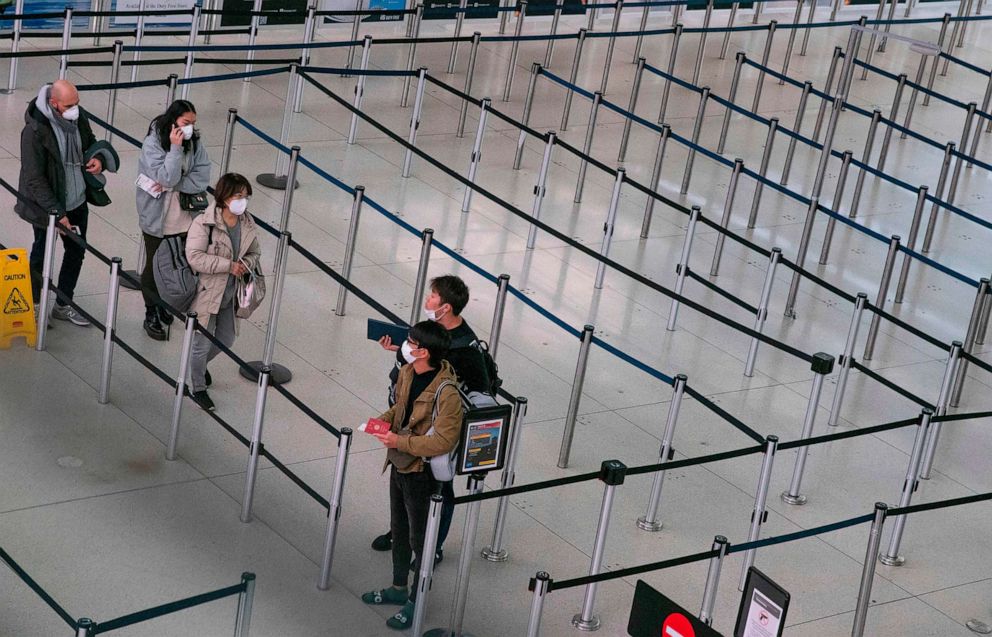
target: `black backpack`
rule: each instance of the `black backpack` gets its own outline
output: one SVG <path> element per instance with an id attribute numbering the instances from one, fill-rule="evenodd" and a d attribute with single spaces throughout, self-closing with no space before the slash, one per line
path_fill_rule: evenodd
<path id="1" fill-rule="evenodd" d="M 485 370 L 490 383 L 486 393 L 494 397 L 498 396 L 503 381 L 499 376 L 498 366 L 489 351 L 489 347 L 487 342 L 476 338 L 454 341 L 451 344 L 451 349 L 457 349 L 471 347 L 476 350 L 481 354 Z"/>

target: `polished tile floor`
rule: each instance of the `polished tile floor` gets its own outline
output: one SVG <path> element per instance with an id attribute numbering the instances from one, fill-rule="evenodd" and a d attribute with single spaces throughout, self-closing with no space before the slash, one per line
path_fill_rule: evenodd
<path id="1" fill-rule="evenodd" d="M 245 448 L 189 403 L 184 413 L 177 461 L 164 460 L 173 397 L 168 387 L 119 349 L 115 355 L 110 405 L 97 404 L 100 332 L 59 323 L 42 354 L 18 345 L 0 354 L 0 543 L 72 614 L 102 620 L 236 582 L 242 570 L 259 574 L 251 634 L 268 636 L 383 635 L 390 609 L 366 607 L 359 594 L 389 582 L 389 556 L 370 550 L 369 540 L 386 528 L 388 511 L 380 445 L 357 433 L 352 449 L 332 585 L 326 593 L 315 588 L 326 520 L 322 508 L 263 460 L 250 525 L 239 522 L 245 467 Z M 367 196 L 491 274 L 507 273 L 522 294 L 576 329 L 592 323 L 599 338 L 667 374 L 686 373 L 691 386 L 763 435 L 797 438 L 814 377 L 806 363 L 763 344 L 753 377 L 742 376 L 749 337 L 684 306 L 675 332 L 665 331 L 671 299 L 612 270 L 597 291 L 593 259 L 541 232 L 534 251 L 526 250 L 528 223 L 476 192 L 468 215 L 460 212 L 465 186 L 417 158 L 410 179 L 400 178 L 404 149 L 366 122 L 349 146 L 350 113 L 308 85 L 289 137 L 312 163 L 347 184 L 365 186 Z M 497 357 L 507 389 L 530 399 L 516 482 L 522 483 L 591 471 L 611 457 L 633 466 L 656 461 L 672 389 L 600 348 L 592 348 L 568 470 L 556 466 L 578 348 L 577 340 L 519 300 L 510 298 Z M 903 568 L 878 566 L 866 635 L 965 636 L 968 618 L 992 619 L 992 554 L 987 503 L 915 515 L 906 526 Z M 363 337 L 370 308 L 351 296 L 346 316 L 334 315 L 338 286 L 295 252 L 289 259 L 275 358 L 296 374 L 288 388 L 335 426 L 352 426 L 383 409 L 389 357 Z M 523 635 L 529 610 L 528 579 L 541 569 L 560 580 L 586 574 L 603 490 L 596 482 L 513 496 L 506 529 L 509 562 L 473 560 L 466 628 L 476 634 Z M 631 477 L 618 491 L 603 565 L 613 570 L 709 549 L 714 534 L 745 541 L 761 460 L 752 456 L 668 472 L 661 511 L 664 530 L 646 534 L 633 524 L 645 509 L 651 477 Z M 777 497 L 789 484 L 795 452 L 777 454 L 763 535 L 792 532 L 871 512 L 874 501 L 897 503 L 914 433 L 909 428 L 812 447 L 802 488 L 810 504 L 790 507 Z M 831 636 L 849 633 L 865 553 L 866 525 L 760 550 L 755 564 L 793 593 L 786 636 Z M 401 317 L 410 314 L 421 241 L 367 205 L 362 214 L 352 279 Z M 648 238 L 639 238 L 646 198 L 629 185 L 621 193 L 610 258 L 672 288 L 688 217 L 659 202 Z M 194 84 L 190 92 L 212 160 L 219 162 L 228 108 L 277 137 L 284 113 L 285 75 Z M 791 271 L 778 268 L 765 333 L 806 352 L 842 353 L 852 304 L 803 280 L 795 319 L 782 317 Z M 553 157 L 541 220 L 598 251 L 614 178 L 590 165 L 581 203 L 573 203 L 579 161 L 559 147 Z M 992 440 L 984 419 L 945 424 L 932 476 L 914 496 L 920 503 L 990 491 Z M 945 342 L 963 339 L 976 290 L 959 280 L 914 261 L 902 305 L 893 305 L 893 284 L 886 309 Z M 270 391 L 264 431 L 265 447 L 326 497 L 330 487 L 337 442 L 282 397 Z M 295 239 L 336 270 L 343 260 L 352 197 L 302 166 L 289 224 Z M 827 265 L 817 265 L 826 223 L 819 214 L 806 261 L 812 271 L 847 292 L 876 295 L 887 245 L 838 223 Z M 476 183 L 529 213 L 544 145 L 528 140 L 520 170 L 512 170 L 517 129 L 490 115 Z M 884 321 L 869 367 L 929 402 L 936 400 L 946 354 Z M 755 181 L 741 178 L 729 227 L 761 246 L 795 258 L 807 207 L 765 187 L 754 229 L 745 228 Z M 123 166 L 108 186 L 115 203 L 90 215 L 92 245 L 134 267 L 138 233 L 132 201 L 138 151 L 117 139 Z M 463 175 L 468 168 L 479 110 L 470 106 L 465 136 L 455 136 L 460 100 L 428 83 L 417 145 Z M 545 42 L 524 42 L 517 54 L 512 99 L 501 102 L 510 49 L 507 43 L 483 44 L 471 92 L 513 118 L 521 117 L 531 62 L 544 60 Z M 689 194 L 679 195 L 687 150 L 673 139 L 668 145 L 659 191 L 719 220 L 731 171 L 697 154 Z M 929 257 L 973 280 L 990 274 L 989 229 L 941 212 Z M 16 181 L 23 106 L 57 70 L 57 58 L 22 59 L 19 90 L 0 99 L 0 178 Z M 920 407 L 858 372 L 851 374 L 839 430 L 913 417 Z M 697 401 L 685 398 L 675 438 L 676 458 L 746 447 L 751 441 Z M 64 624 L 9 572 L 0 593 L 0 636 L 67 635 Z M 908 235 L 916 195 L 868 176 L 856 220 L 883 235 Z M 228 600 L 125 629 L 119 635 L 229 635 L 235 602 Z M 121 291 L 118 335 L 174 378 L 182 329 L 164 344 L 144 337 L 140 295 Z M 255 390 L 223 356 L 212 367 L 218 413 L 246 436 L 251 429 Z M 723 34 L 709 37 L 698 84 L 727 97 L 738 49 L 760 60 L 765 31 L 734 32 L 726 59 L 718 59 Z M 894 135 L 885 170 L 913 186 L 936 187 L 943 151 Z M 716 284 L 754 305 L 759 298 L 767 259 L 728 240 Z M 459 273 L 473 289 L 466 317 L 484 337 L 490 331 L 496 286 L 435 248 L 429 274 Z M 371 76 L 365 90 L 365 111 L 404 138 L 409 130 L 410 108 L 399 108 L 403 79 Z M 807 56 L 793 55 L 788 75 L 822 88 L 834 46 L 846 44 L 849 28 L 813 30 Z M 459 511 L 430 597 L 427 626 L 447 624 L 465 511 Z M 164 104 L 165 88 L 121 90 L 115 123 L 139 139 Z M 695 613 L 701 599 L 706 566 L 698 563 L 641 577 Z M 935 101 L 917 105 L 911 127 L 941 144 L 959 140 L 966 111 Z M 636 577 L 601 584 L 596 604 L 604 635 L 623 635 Z M 724 156 L 758 170 L 767 128 L 734 115 Z M 275 151 L 247 130 L 238 128 L 230 168 L 251 176 L 273 170 Z M 565 90 L 545 78 L 538 79 L 530 125 L 540 131 L 559 129 Z M 633 38 L 621 38 L 613 56 L 606 99 L 626 107 L 634 75 Z M 954 203 L 985 219 L 992 177 L 984 168 L 963 168 Z M 109 271 L 96 258 L 86 259 L 76 300 L 97 316 L 105 315 Z M 635 124 L 624 166 L 632 179 L 650 181 L 658 134 Z M 759 112 L 793 128 L 800 92 L 766 77 Z M 541 634 L 574 635 L 569 619 L 581 606 L 581 588 L 549 595 Z M 896 82 L 855 74 L 850 100 L 863 108 L 891 112 Z M 737 612 L 739 554 L 726 561 L 713 627 L 729 635 Z M 604 107 L 596 120 L 591 154 L 615 168 L 623 120 Z M 935 90 L 964 103 L 983 100 L 987 79 L 954 64 Z M 450 44 L 420 45 L 416 63 L 461 90 L 469 49 L 461 47 L 455 74 L 445 74 Z M 678 136 L 691 137 L 699 97 L 673 86 L 666 119 Z M 861 158 L 869 120 L 849 111 L 841 115 L 833 147 Z M 985 68 L 992 57 L 992 29 L 972 21 L 956 55 Z M 992 408 L 992 377 L 972 365 L 957 413 Z M 588 38 L 577 83 L 590 92 L 599 88 L 608 40 Z M 261 358 L 267 323 L 267 303 L 242 329 L 235 350 L 246 359 Z M 872 64 L 913 78 L 920 57 L 894 38 Z M 752 315 L 690 280 L 685 295 L 748 327 Z M 799 145 L 788 187 L 809 196 L 819 153 Z M 852 168 L 842 200 L 833 199 L 841 162 L 830 162 L 821 202 L 847 213 L 858 173 Z M 564 140 L 580 148 L 586 139 L 590 101 L 576 94 Z M 690 257 L 693 270 L 708 273 L 717 234 L 700 223 Z M 257 187 L 251 212 L 272 224 L 279 220 L 283 193 Z M 664 82 L 646 73 L 636 111 L 654 122 Z M 0 218 L 0 243 L 22 247 L 30 243 L 28 227 L 9 213 Z M 671 35 L 647 36 L 642 53 L 651 65 L 667 69 Z M 403 69 L 406 47 L 373 45 L 371 68 Z M 677 75 L 691 80 L 700 35 L 686 34 L 678 52 Z M 724 110 L 709 104 L 699 143 L 715 150 Z M 207 61 L 240 53 L 200 54 L 196 76 L 238 72 L 243 67 Z M 567 78 L 575 43 L 558 41 L 550 71 Z M 825 382 L 814 433 L 825 433 L 837 373 Z M 895 25 L 892 34 L 934 41 L 939 24 Z M 496 507 L 483 503 L 474 554 L 488 543 Z M 69 78 L 81 85 L 108 81 L 106 68 L 74 67 Z M 778 182 L 789 139 L 776 138 L 767 174 Z M 742 76 L 737 103 L 751 106 L 758 75 L 749 67 Z M 350 102 L 355 80 L 327 73 L 324 84 Z M 778 30 L 768 64 L 781 70 L 789 31 Z M 313 64 L 342 66 L 345 48 L 318 49 Z M 107 92 L 83 92 L 83 105 L 103 117 Z M 792 21 L 793 7 L 772 5 L 760 20 Z M 142 67 L 140 79 L 159 79 L 178 67 Z M 321 41 L 348 37 L 348 25 L 321 29 Z M 451 35 L 449 23 L 425 23 L 422 35 Z M 396 24 L 369 27 L 376 38 L 403 34 Z M 496 33 L 496 21 L 466 22 L 466 30 Z M 547 33 L 548 18 L 533 18 L 523 33 Z M 918 8 L 913 17 L 939 16 L 957 7 Z M 977 156 L 988 163 L 991 136 L 981 133 Z M 262 238 L 265 266 L 272 269 L 275 241 Z M 811 100 L 801 130 L 810 134 L 818 102 Z M 286 41 L 294 31 L 271 31 L 260 42 Z M 636 29 L 640 11 L 631 9 L 620 28 Z M 864 315 L 855 355 L 860 359 L 869 321 Z M 666 28 L 670 14 L 651 16 L 651 28 Z M 561 32 L 584 26 L 584 19 L 565 18 Z M 841 20 L 876 12 L 847 7 Z M 27 40 L 23 48 L 46 48 L 53 40 Z M 609 29 L 609 13 L 600 17 L 596 31 Z"/>

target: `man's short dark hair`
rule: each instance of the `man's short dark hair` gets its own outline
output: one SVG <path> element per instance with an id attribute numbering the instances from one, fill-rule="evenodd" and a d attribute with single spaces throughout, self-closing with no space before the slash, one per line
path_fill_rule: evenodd
<path id="1" fill-rule="evenodd" d="M 451 339 L 447 330 L 437 322 L 429 321 L 422 321 L 412 326 L 408 334 L 408 340 L 412 341 L 420 347 L 428 350 L 430 367 L 439 368 L 442 362 L 447 356 L 450 347 Z"/>
<path id="2" fill-rule="evenodd" d="M 467 304 L 470 296 L 469 289 L 461 278 L 453 275 L 445 275 L 434 278 L 430 282 L 430 288 L 439 295 L 443 303 L 451 305 L 453 315 L 460 315 Z"/>

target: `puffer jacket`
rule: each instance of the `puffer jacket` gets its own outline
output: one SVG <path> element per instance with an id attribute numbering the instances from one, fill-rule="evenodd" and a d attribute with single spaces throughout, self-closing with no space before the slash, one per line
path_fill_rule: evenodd
<path id="1" fill-rule="evenodd" d="M 248 212 L 240 217 L 241 237 L 239 255 L 233 255 L 233 246 L 220 210 L 213 207 L 197 217 L 190 227 L 186 241 L 185 254 L 192 270 L 199 274 L 199 289 L 189 310 L 197 312 L 198 323 L 206 327 L 211 315 L 218 314 L 233 262 L 241 258 L 250 268 L 257 267 L 262 254 L 257 239 L 257 226 Z"/>
<path id="2" fill-rule="evenodd" d="M 451 364 L 445 360 L 431 384 L 415 399 L 407 428 L 399 429 L 405 418 L 406 407 L 413 378 L 415 373 L 411 364 L 405 365 L 400 371 L 396 386 L 396 403 L 378 418 L 392 424 L 391 431 L 398 434 L 397 448 L 387 450 L 387 458 L 384 470 L 392 463 L 399 473 L 411 473 L 423 471 L 425 467 L 423 459 L 450 452 L 458 445 L 463 418 L 462 403 L 457 387 L 458 381 Z M 438 411 L 432 435 L 426 435 L 432 425 L 431 421 L 437 389 L 445 381 L 452 383 L 442 389 L 438 402 Z"/>

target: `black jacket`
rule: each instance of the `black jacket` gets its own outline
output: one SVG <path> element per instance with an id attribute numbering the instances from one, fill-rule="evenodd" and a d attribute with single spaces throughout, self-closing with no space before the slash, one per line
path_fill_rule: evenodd
<path id="1" fill-rule="evenodd" d="M 66 177 L 58 142 L 50 121 L 37 107 L 33 98 L 24 114 L 25 124 L 21 136 L 21 166 L 18 191 L 27 201 L 19 198 L 15 206 L 16 215 L 36 226 L 46 227 L 48 223 L 48 212 L 55 210 L 60 218 L 66 214 L 65 205 Z M 86 114 L 81 111 L 77 122 L 84 154 L 96 141 Z M 87 201 L 92 199 L 91 188 L 87 187 Z"/>

